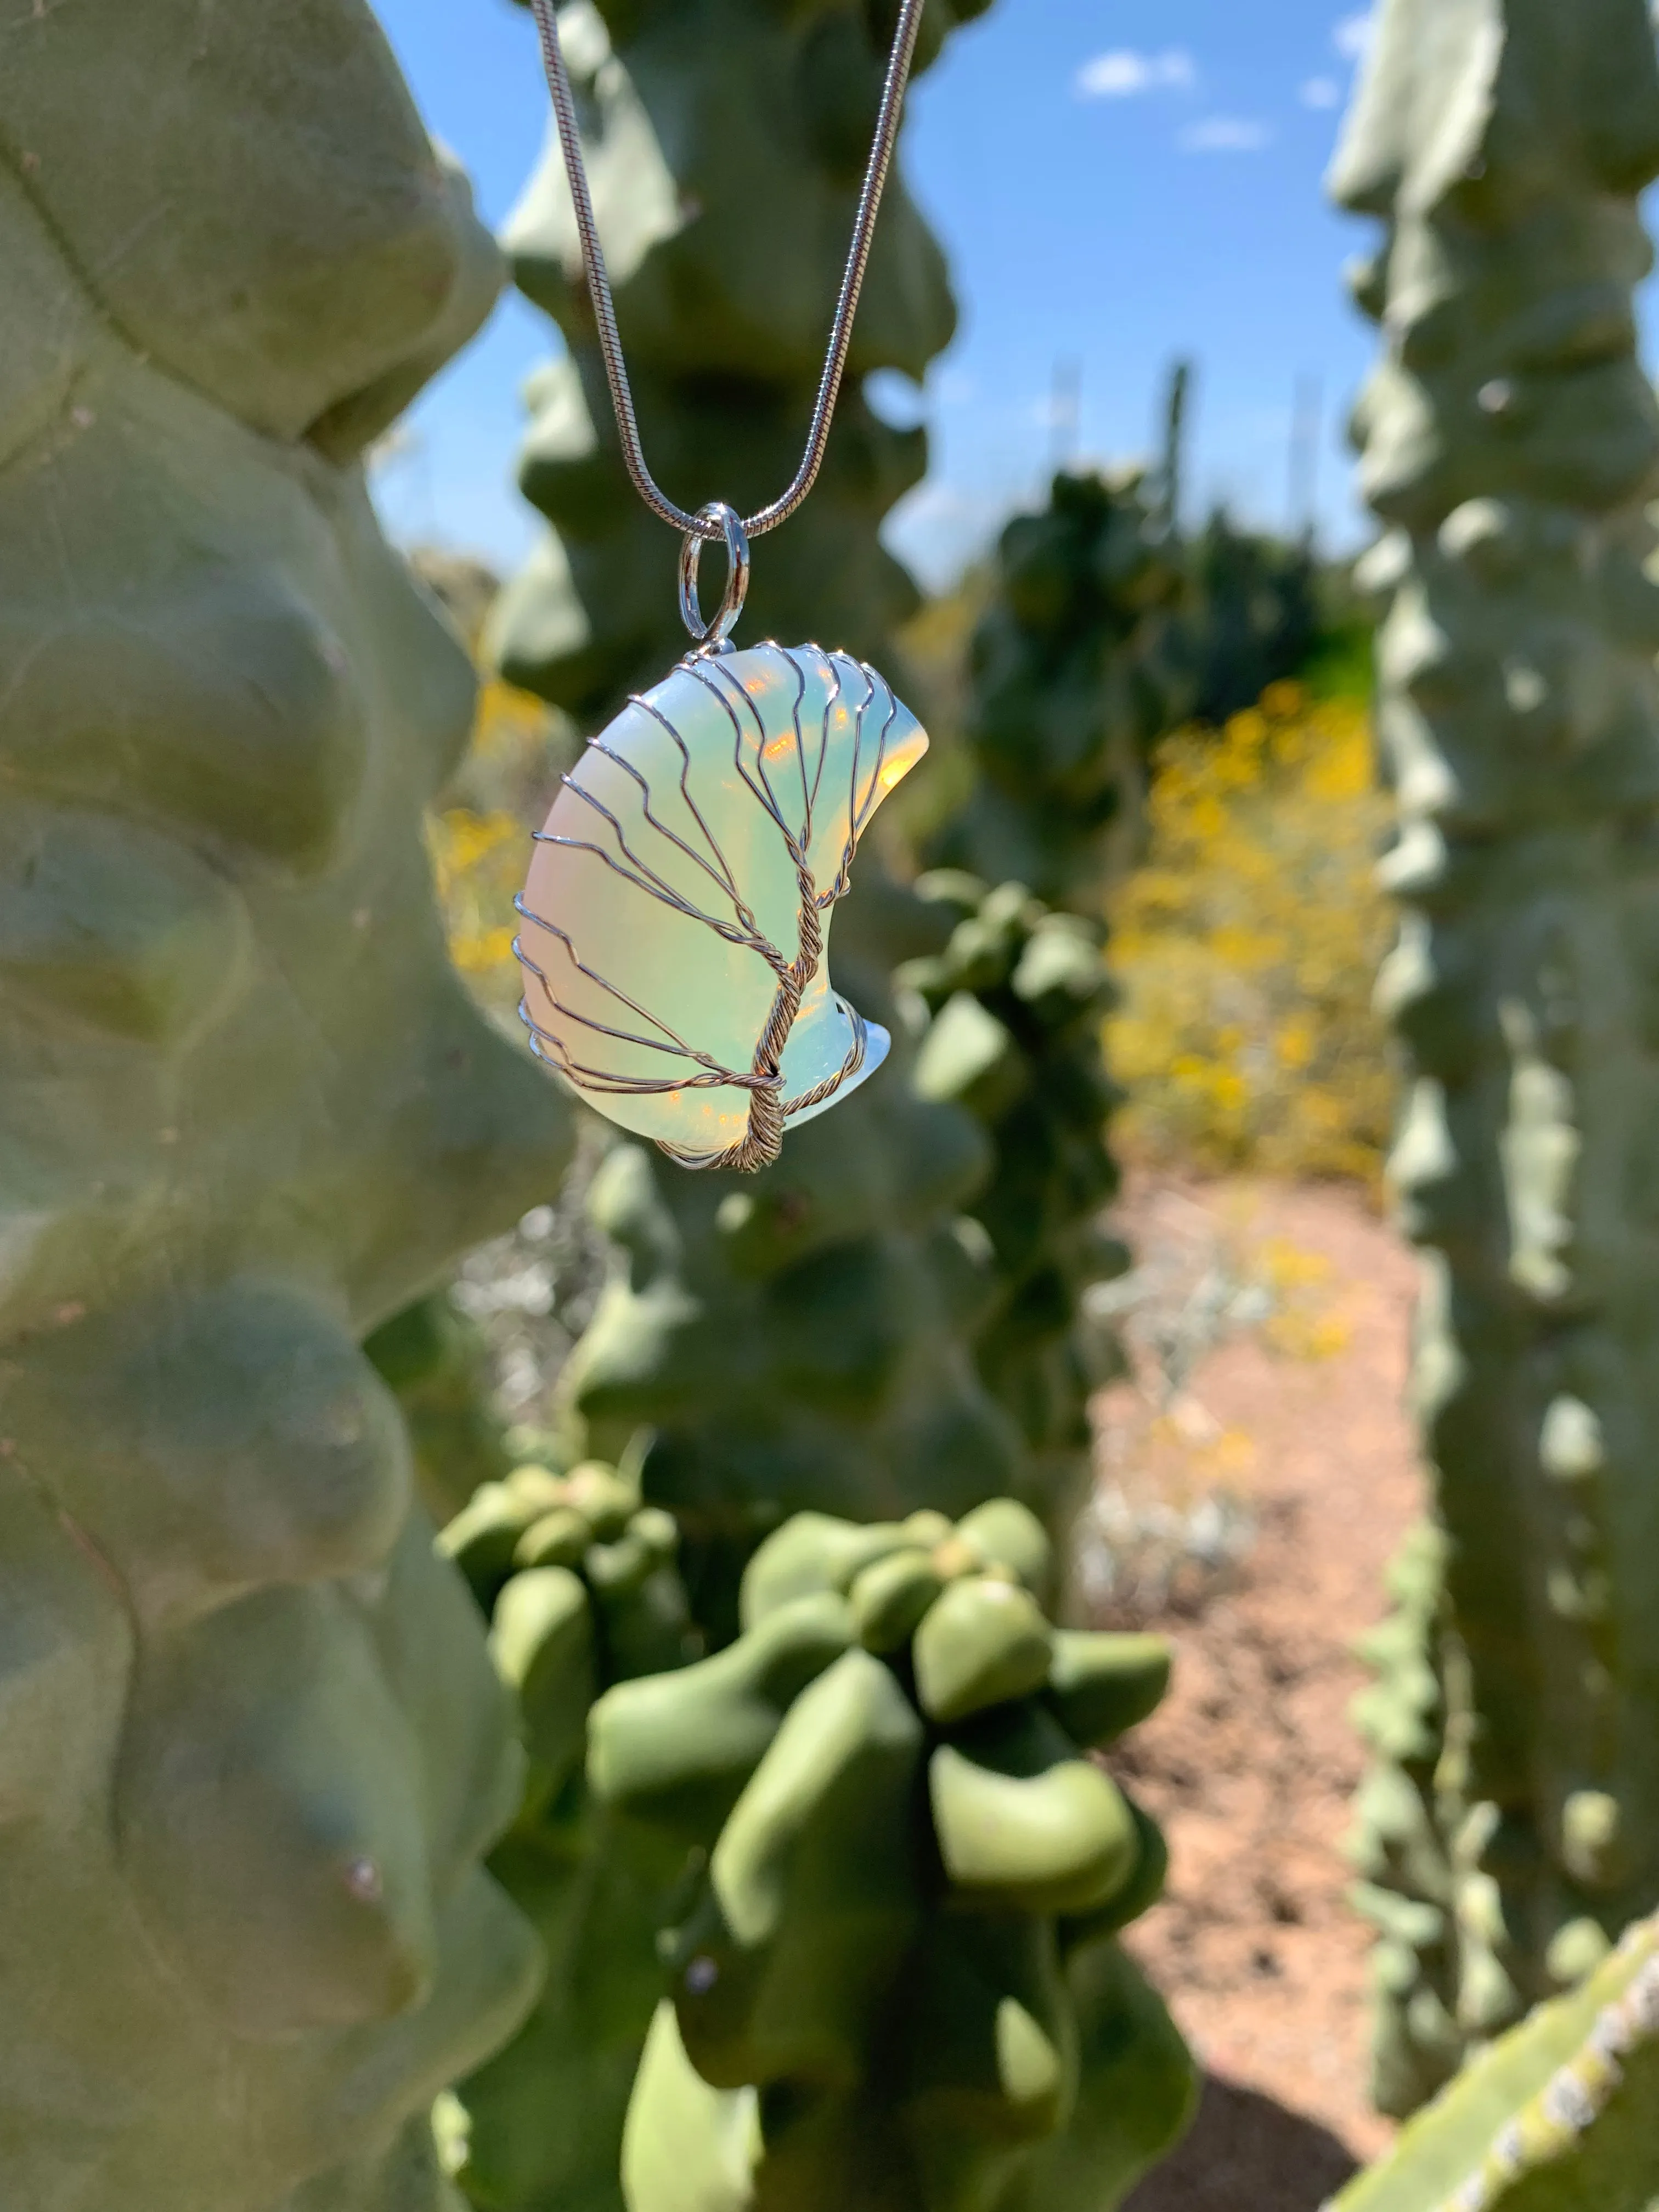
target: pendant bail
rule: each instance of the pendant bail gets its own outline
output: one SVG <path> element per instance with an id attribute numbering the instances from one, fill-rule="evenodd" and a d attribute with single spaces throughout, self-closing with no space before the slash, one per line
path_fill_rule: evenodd
<path id="1" fill-rule="evenodd" d="M 727 640 L 741 613 L 746 596 L 750 572 L 750 547 L 740 518 L 733 507 L 717 500 L 702 507 L 696 520 L 717 526 L 724 538 L 728 568 L 721 599 L 712 621 L 703 621 L 698 593 L 698 576 L 704 536 L 696 531 L 687 531 L 683 541 L 678 573 L 681 615 L 699 653 L 717 653 L 728 649 Z"/>

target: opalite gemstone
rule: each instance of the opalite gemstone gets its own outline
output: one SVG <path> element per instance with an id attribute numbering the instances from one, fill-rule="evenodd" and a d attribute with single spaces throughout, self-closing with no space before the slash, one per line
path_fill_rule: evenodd
<path id="1" fill-rule="evenodd" d="M 559 792 L 537 842 L 520 910 L 525 1018 L 541 1057 L 600 1113 L 686 1157 L 720 1153 L 744 1141 L 766 1032 L 775 1025 L 783 973 L 800 959 L 803 914 L 815 915 L 823 939 L 780 1060 L 786 1128 L 823 1111 L 874 1072 L 890 1048 L 886 1031 L 864 1021 L 830 986 L 826 949 L 833 902 L 844 892 L 859 838 L 879 803 L 926 752 L 927 735 L 879 674 L 845 653 L 771 644 L 686 660 L 595 737 Z"/>

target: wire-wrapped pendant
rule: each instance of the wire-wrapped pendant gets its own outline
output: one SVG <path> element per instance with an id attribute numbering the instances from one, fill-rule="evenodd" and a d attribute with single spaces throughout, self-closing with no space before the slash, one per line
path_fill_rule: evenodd
<path id="1" fill-rule="evenodd" d="M 890 1039 L 830 989 L 825 960 L 832 908 L 847 889 L 859 838 L 878 804 L 926 752 L 927 734 L 878 672 L 843 653 L 767 642 L 750 649 L 696 652 L 592 738 L 537 835 L 515 945 L 526 981 L 520 1011 L 537 1054 L 601 1113 L 692 1167 L 758 1168 L 777 1157 L 784 1133 L 847 1095 L 885 1059 Z"/>

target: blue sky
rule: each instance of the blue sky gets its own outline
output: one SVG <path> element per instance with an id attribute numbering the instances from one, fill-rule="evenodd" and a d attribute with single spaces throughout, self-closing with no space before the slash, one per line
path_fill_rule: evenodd
<path id="1" fill-rule="evenodd" d="M 904 388 L 882 397 L 894 412 L 921 410 L 933 430 L 933 471 L 890 525 L 890 540 L 933 583 L 985 544 L 1003 515 L 1039 493 L 1056 447 L 1055 390 L 1077 379 L 1077 450 L 1087 458 L 1122 459 L 1147 451 L 1169 362 L 1190 355 L 1200 373 L 1189 477 L 1194 507 L 1223 497 L 1249 520 L 1282 526 L 1288 512 L 1291 422 L 1297 383 L 1316 379 L 1324 400 L 1319 501 L 1327 542 L 1348 545 L 1360 536 L 1340 430 L 1372 345 L 1341 290 L 1341 263 L 1366 243 L 1366 228 L 1328 210 L 1320 189 L 1364 33 L 1364 16 L 1326 0 L 1000 0 L 914 88 L 902 155 L 912 186 L 949 251 L 963 314 L 958 337 L 919 398 Z M 376 475 L 382 509 L 397 535 L 443 540 L 510 566 L 522 556 L 537 522 L 511 483 L 523 375 L 557 340 L 544 319 L 509 296 L 481 339 L 424 397 Z M 378 0 L 379 11 L 431 128 L 467 162 L 487 221 L 500 223 L 538 155 L 548 111 L 528 17 L 508 0 Z"/>

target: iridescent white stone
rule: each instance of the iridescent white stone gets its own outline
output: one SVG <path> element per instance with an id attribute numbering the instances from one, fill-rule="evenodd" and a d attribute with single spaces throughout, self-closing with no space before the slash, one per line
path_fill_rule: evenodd
<path id="1" fill-rule="evenodd" d="M 926 752 L 927 735 L 878 673 L 844 653 L 770 644 L 686 660 L 594 738 L 556 797 L 536 848 L 520 911 L 525 1018 L 539 1055 L 603 1115 L 697 1164 L 742 1146 L 749 1132 L 754 1077 L 766 1078 L 768 1032 L 777 1044 L 792 968 L 801 994 L 771 1089 L 793 1127 L 847 1095 L 886 1057 L 887 1032 L 865 1022 L 830 988 L 825 956 L 832 903 L 844 892 L 858 839 L 878 805 Z"/>

